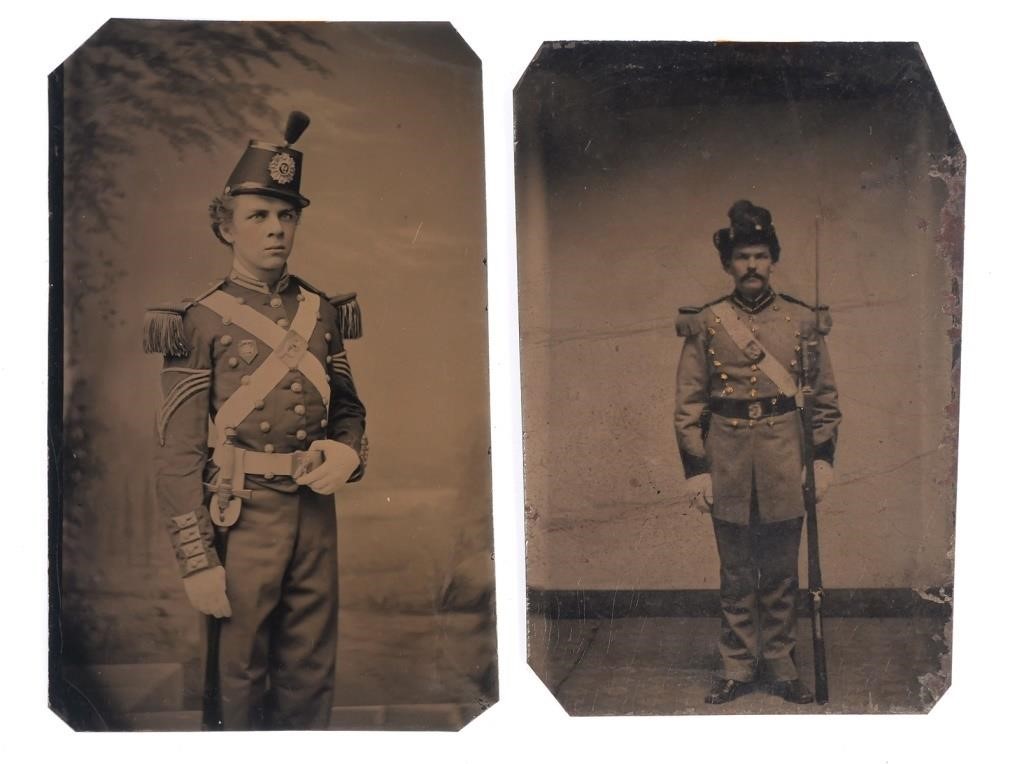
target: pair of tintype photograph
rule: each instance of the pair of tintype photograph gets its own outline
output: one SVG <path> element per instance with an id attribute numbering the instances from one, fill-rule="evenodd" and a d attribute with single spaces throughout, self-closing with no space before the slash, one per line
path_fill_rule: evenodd
<path id="1" fill-rule="evenodd" d="M 965 157 L 918 45 L 904 43 L 549 42 L 539 48 L 514 91 L 516 228 L 525 503 L 519 528 L 492 523 L 491 472 L 517 469 L 491 458 L 490 411 L 516 404 L 489 396 L 482 63 L 450 24 L 155 22 L 109 21 L 50 76 L 52 269 L 61 294 L 52 309 L 50 706 L 79 730 L 459 729 L 498 700 L 494 535 L 524 535 L 528 663 L 569 715 L 928 712 L 949 686 Z"/>

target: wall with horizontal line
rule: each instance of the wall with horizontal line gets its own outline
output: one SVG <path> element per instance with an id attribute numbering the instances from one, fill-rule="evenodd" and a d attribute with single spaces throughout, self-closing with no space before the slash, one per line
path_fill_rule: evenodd
<path id="1" fill-rule="evenodd" d="M 745 197 L 772 210 L 783 251 L 772 283 L 780 290 L 813 302 L 814 217 L 821 214 L 821 301 L 833 305 L 834 330 L 828 338 L 844 416 L 839 438 L 837 482 L 820 510 L 825 583 L 840 587 L 935 587 L 951 579 L 954 453 L 949 443 L 953 320 L 946 312 L 955 276 L 936 250 L 946 186 L 930 171 L 950 148 L 949 127 L 937 96 L 794 100 L 671 102 L 665 73 L 634 69 L 544 72 L 543 65 L 517 92 L 519 246 L 529 586 L 545 589 L 703 589 L 717 587 L 717 560 L 710 520 L 695 509 L 686 491 L 672 424 L 675 369 L 682 346 L 672 327 L 678 306 L 702 304 L 732 290 L 710 240 L 734 200 Z"/>

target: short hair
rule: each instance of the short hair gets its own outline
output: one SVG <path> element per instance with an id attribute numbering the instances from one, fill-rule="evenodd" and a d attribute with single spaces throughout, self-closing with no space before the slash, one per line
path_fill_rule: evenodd
<path id="1" fill-rule="evenodd" d="M 221 234 L 221 227 L 233 221 L 236 197 L 229 194 L 222 194 L 215 197 L 210 203 L 208 207 L 212 230 L 217 239 L 226 246 L 232 246 Z M 296 221 L 301 221 L 302 207 L 296 204 L 292 208 L 296 216 Z"/>
<path id="2" fill-rule="evenodd" d="M 233 218 L 234 208 L 234 196 L 223 194 L 214 198 L 210 203 L 208 209 L 211 222 L 211 227 L 216 238 L 223 244 L 227 246 L 231 246 L 229 241 L 225 240 L 221 232 L 221 226 L 225 225 L 231 222 Z"/>

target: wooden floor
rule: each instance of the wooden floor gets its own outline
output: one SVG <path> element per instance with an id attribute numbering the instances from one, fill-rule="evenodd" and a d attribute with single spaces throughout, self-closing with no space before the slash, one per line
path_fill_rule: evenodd
<path id="1" fill-rule="evenodd" d="M 548 619 L 534 614 L 529 621 L 529 661 L 534 669 L 570 715 L 625 715 L 823 713 L 922 713 L 928 711 L 948 685 L 949 665 L 947 623 L 935 618 L 835 618 L 825 621 L 830 690 L 829 704 L 797 706 L 767 694 L 762 686 L 728 704 L 713 707 L 702 702 L 717 668 L 718 618 L 682 618 Z M 811 687 L 813 674 L 809 623 L 805 617 L 799 620 L 798 662 L 803 680 Z"/>

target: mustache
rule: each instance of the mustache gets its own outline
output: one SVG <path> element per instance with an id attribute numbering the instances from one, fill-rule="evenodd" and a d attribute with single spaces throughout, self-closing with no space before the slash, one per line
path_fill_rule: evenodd
<path id="1" fill-rule="evenodd" d="M 763 282 L 765 278 L 754 272 L 750 272 L 743 277 L 743 280 L 750 280 L 752 279 Z"/>

